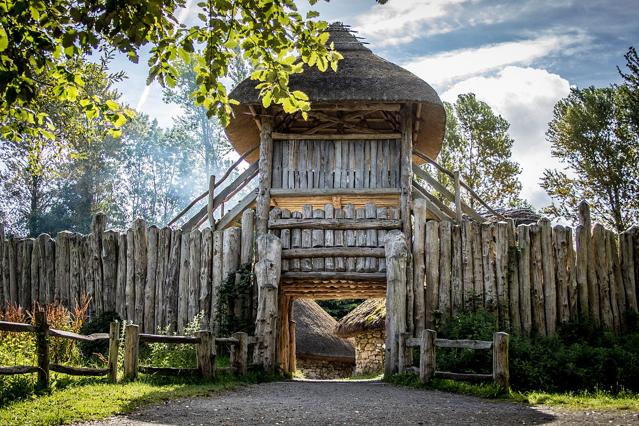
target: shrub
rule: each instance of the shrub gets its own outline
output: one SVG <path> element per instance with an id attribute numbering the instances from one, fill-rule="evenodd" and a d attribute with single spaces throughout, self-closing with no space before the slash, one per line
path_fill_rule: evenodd
<path id="1" fill-rule="evenodd" d="M 88 335 L 96 333 L 108 333 L 110 330 L 110 323 L 114 321 L 121 321 L 120 317 L 116 312 L 111 311 L 100 314 L 90 320 L 83 325 L 80 330 L 80 334 Z M 108 340 L 99 340 L 101 341 L 89 342 L 80 342 L 79 347 L 84 358 L 88 360 L 103 359 L 108 358 L 108 348 L 109 344 Z"/>
<path id="2" fill-rule="evenodd" d="M 196 346 L 191 344 L 179 344 L 151 343 L 145 350 L 141 351 L 141 359 L 144 364 L 156 367 L 193 368 L 197 367 L 196 352 Z M 201 312 L 195 316 L 191 322 L 187 324 L 182 335 L 192 336 L 202 329 L 202 324 L 205 313 Z M 165 335 L 177 335 L 171 331 L 169 326 L 158 333 Z"/>

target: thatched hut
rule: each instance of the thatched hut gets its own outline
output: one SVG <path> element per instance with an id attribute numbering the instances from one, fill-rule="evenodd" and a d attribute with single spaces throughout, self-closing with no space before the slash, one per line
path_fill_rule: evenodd
<path id="1" fill-rule="evenodd" d="M 333 318 L 314 301 L 307 299 L 298 299 L 293 302 L 293 319 L 296 323 L 296 349 L 297 369 L 301 371 L 306 378 L 317 379 L 328 379 L 348 377 L 352 375 L 355 364 L 355 349 L 353 343 L 349 340 L 335 336 L 334 331 L 338 322 Z"/>
<path id="2" fill-rule="evenodd" d="M 385 305 L 385 299 L 379 298 L 366 300 L 338 322 L 335 332 L 338 336 L 345 338 L 354 338 L 356 350 L 356 362 L 355 375 L 367 374 L 381 372 L 383 368 L 384 358 L 384 332 L 386 312 Z"/>

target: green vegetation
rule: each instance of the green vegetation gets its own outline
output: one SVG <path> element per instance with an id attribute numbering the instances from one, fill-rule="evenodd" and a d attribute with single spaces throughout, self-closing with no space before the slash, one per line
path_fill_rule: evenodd
<path id="1" fill-rule="evenodd" d="M 345 316 L 365 300 L 359 299 L 346 299 L 344 300 L 318 300 L 317 302 L 326 312 L 338 321 Z"/>

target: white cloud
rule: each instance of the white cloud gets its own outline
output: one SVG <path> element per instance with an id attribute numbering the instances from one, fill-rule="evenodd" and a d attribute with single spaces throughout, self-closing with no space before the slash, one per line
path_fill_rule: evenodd
<path id="1" fill-rule="evenodd" d="M 460 49 L 434 55 L 418 58 L 402 65 L 428 82 L 438 87 L 443 88 L 460 80 L 499 69 L 508 65 L 530 65 L 535 61 L 575 45 L 583 43 L 587 37 L 580 33 L 575 34 L 547 35 L 528 40 L 504 42 L 470 49 Z"/>
<path id="2" fill-rule="evenodd" d="M 364 36 L 376 41 L 376 45 L 395 45 L 409 42 L 421 36 L 447 32 L 452 29 L 451 24 L 445 18 L 451 10 L 471 0 L 392 0 L 384 5 L 376 5 L 368 12 L 356 17 L 354 27 Z M 424 26 L 428 27 L 427 31 L 422 30 Z"/>
<path id="3" fill-rule="evenodd" d="M 545 192 L 539 185 L 539 180 L 545 168 L 563 167 L 550 155 L 550 146 L 544 138 L 548 123 L 552 120 L 553 108 L 557 101 L 569 94 L 570 83 L 560 76 L 542 69 L 508 66 L 493 76 L 476 76 L 457 83 L 441 95 L 444 101 L 454 102 L 458 94 L 473 92 L 481 100 L 487 103 L 512 124 L 509 132 L 515 141 L 513 148 L 513 159 L 522 166 L 521 178 L 523 187 L 522 196 L 527 199 L 536 207 L 542 207 L 548 204 L 549 200 Z"/>

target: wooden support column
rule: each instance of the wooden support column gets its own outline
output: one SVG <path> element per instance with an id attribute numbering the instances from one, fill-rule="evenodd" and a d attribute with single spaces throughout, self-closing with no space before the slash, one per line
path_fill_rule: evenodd
<path id="1" fill-rule="evenodd" d="M 407 281 L 410 275 L 408 270 L 409 262 L 409 250 L 406 236 L 398 231 L 390 231 L 387 235 L 385 248 L 386 252 L 387 274 L 386 321 L 385 347 L 386 349 L 384 371 L 385 377 L 389 377 L 397 371 L 399 364 L 400 349 L 398 344 L 400 334 L 406 332 L 407 308 Z"/>
<path id="2" fill-rule="evenodd" d="M 261 118 L 262 127 L 260 135 L 259 177 L 258 192 L 256 204 L 256 227 L 257 235 L 266 234 L 268 229 L 268 221 L 270 201 L 270 194 L 272 175 L 273 153 L 273 141 L 272 137 L 273 125 L 273 117 L 266 116 Z"/>
<path id="3" fill-rule="evenodd" d="M 281 241 L 272 234 L 263 233 L 257 237 L 257 245 L 258 261 L 255 265 L 255 275 L 258 288 L 258 304 L 255 333 L 258 342 L 255 346 L 254 361 L 262 365 L 265 371 L 274 373 L 276 362 L 278 303 L 278 289 L 281 272 Z"/>
<path id="4" fill-rule="evenodd" d="M 412 104 L 403 104 L 400 110 L 401 140 L 401 157 L 400 161 L 401 169 L 401 177 L 400 181 L 401 187 L 400 206 L 402 225 L 402 229 L 406 238 L 405 242 L 407 247 L 408 258 L 406 282 L 406 327 L 408 332 L 413 333 L 413 304 L 414 296 L 412 266 L 411 256 L 412 250 L 412 222 L 411 218 L 412 198 L 412 179 L 413 175 L 412 170 L 412 158 L 413 142 L 412 138 L 413 130 L 413 117 Z"/>
<path id="5" fill-rule="evenodd" d="M 289 320 L 289 369 L 292 374 L 297 370 L 296 363 L 296 321 L 292 320 Z"/>

